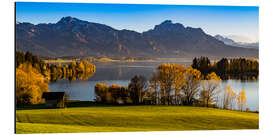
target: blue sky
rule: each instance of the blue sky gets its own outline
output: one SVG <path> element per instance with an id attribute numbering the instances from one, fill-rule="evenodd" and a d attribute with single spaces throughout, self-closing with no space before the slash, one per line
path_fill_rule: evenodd
<path id="1" fill-rule="evenodd" d="M 159 24 L 165 20 L 171 20 L 175 23 L 181 23 L 185 26 L 198 27 L 202 28 L 205 32 L 211 35 L 221 34 L 226 36 L 235 37 L 235 40 L 242 40 L 242 42 L 254 42 L 258 41 L 258 23 L 259 9 L 258 7 L 236 6 L 206 6 L 184 5 L 163 5 L 131 4 L 102 4 L 80 3 L 62 3 L 20 2 L 16 2 L 16 21 L 23 22 L 29 22 L 34 24 L 43 23 L 55 23 L 65 16 L 71 16 L 79 19 L 105 24 L 117 29 L 125 29 L 134 30 L 140 32 L 152 29 L 155 25 Z"/>

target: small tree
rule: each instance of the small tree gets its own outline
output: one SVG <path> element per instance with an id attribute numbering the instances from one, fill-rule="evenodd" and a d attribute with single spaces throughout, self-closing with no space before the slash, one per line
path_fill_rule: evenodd
<path id="1" fill-rule="evenodd" d="M 238 102 L 239 110 L 243 111 L 243 110 L 245 106 L 247 101 L 246 98 L 245 94 L 245 90 L 243 90 L 239 93 L 238 98 Z"/>
<path id="2" fill-rule="evenodd" d="M 224 89 L 223 102 L 223 109 L 233 109 L 233 107 L 236 96 L 231 87 L 230 86 L 224 87 L 223 91 Z"/>
<path id="3" fill-rule="evenodd" d="M 165 104 L 170 104 L 170 94 L 172 89 L 173 83 L 173 76 L 174 78 L 173 72 L 173 68 L 174 64 L 166 63 L 161 64 L 163 65 L 158 66 L 159 77 L 160 85 L 161 92 L 163 97 L 162 98 L 162 103 Z"/>
<path id="4" fill-rule="evenodd" d="M 158 104 L 159 100 L 159 92 L 158 91 L 160 83 L 159 82 L 159 78 L 157 77 L 159 77 L 158 73 L 154 72 L 152 75 L 152 76 L 149 82 L 150 88 L 150 89 L 154 90 L 154 96 L 152 96 L 154 99 L 154 104 Z"/>
<path id="5" fill-rule="evenodd" d="M 178 66 L 180 65 L 178 65 L 174 67 L 173 74 L 173 88 L 175 93 L 174 97 L 175 101 L 175 104 L 178 105 L 179 103 L 180 98 L 179 98 L 178 94 L 179 95 L 185 83 L 185 73 L 186 69 L 184 65 Z"/>
<path id="6" fill-rule="evenodd" d="M 131 80 L 130 85 L 129 83 L 128 88 L 131 92 L 131 96 L 132 100 L 134 103 L 134 104 L 138 104 L 142 103 L 143 94 L 144 90 L 146 90 L 148 86 L 146 79 L 144 76 L 136 76 L 138 75 L 134 76 Z"/>
<path id="7" fill-rule="evenodd" d="M 221 81 L 220 77 L 218 76 L 213 72 L 211 73 L 206 76 L 206 80 L 203 80 L 203 89 L 200 93 L 200 97 L 204 105 L 208 107 L 210 103 L 212 103 L 214 101 L 214 97 L 217 96 L 218 92 L 217 89 L 220 85 Z"/>

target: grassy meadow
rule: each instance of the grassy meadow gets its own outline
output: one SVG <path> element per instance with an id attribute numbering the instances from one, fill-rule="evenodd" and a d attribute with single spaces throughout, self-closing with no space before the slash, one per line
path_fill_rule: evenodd
<path id="1" fill-rule="evenodd" d="M 16 110 L 16 133 L 60 133 L 93 132 L 115 132 L 138 131 L 169 131 L 192 130 L 215 130 L 238 129 L 259 129 L 259 114 L 255 113 L 235 111 L 210 108 L 201 107 L 179 106 L 163 106 L 145 105 L 143 106 L 100 106 L 78 107 L 72 107 L 61 109 L 20 109 Z"/>

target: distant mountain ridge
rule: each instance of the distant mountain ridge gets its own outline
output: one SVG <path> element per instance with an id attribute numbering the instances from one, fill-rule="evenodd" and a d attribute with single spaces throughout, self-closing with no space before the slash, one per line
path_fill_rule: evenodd
<path id="1" fill-rule="evenodd" d="M 245 48 L 250 48 L 259 49 L 259 42 L 250 43 L 238 42 L 235 41 L 229 38 L 219 35 L 215 35 L 214 37 L 219 40 L 223 42 L 224 42 L 224 44 L 232 46 L 240 47 Z"/>
<path id="2" fill-rule="evenodd" d="M 170 20 L 166 20 L 152 29 L 141 33 L 130 30 L 118 30 L 106 25 L 102 24 L 85 21 L 72 17 L 64 17 L 56 23 L 40 24 L 35 25 L 30 23 L 24 23 L 16 22 L 16 50 L 29 51 L 35 54 L 54 57 L 69 56 L 82 56 L 105 57 L 193 57 L 197 56 L 220 57 L 258 57 L 258 50 L 246 48 L 235 47 L 226 45 L 221 41 L 207 34 L 200 28 L 185 27 L 179 23 L 174 23 Z"/>

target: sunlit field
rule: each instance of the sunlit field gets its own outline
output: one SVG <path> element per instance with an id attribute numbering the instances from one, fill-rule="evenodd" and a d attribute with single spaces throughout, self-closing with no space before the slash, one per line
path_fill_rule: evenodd
<path id="1" fill-rule="evenodd" d="M 212 130 L 235 129 L 259 129 L 259 113 L 253 113 L 218 109 L 201 107 L 170 106 L 155 106 L 102 106 L 80 107 L 76 107 L 61 109 L 44 109 L 16 110 L 16 133 L 52 133 L 97 132 L 109 132 L 154 131 L 170 131 L 193 130 Z"/>

